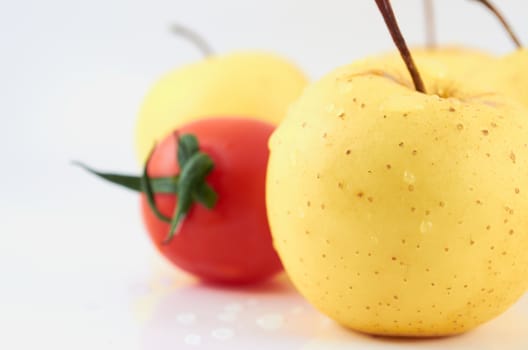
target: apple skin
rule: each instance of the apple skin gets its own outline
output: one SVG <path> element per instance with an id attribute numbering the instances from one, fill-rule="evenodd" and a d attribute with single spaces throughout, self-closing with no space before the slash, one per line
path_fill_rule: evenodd
<path id="1" fill-rule="evenodd" d="M 412 57 L 419 61 L 424 59 L 436 62 L 437 66 L 438 74 L 442 74 L 459 77 L 460 78 L 464 77 L 470 72 L 486 67 L 495 62 L 497 57 L 485 51 L 461 46 L 452 45 L 450 46 L 440 46 L 432 48 L 420 47 L 411 48 Z M 394 60 L 396 64 L 401 65 L 401 58 L 400 53 L 396 51 L 392 51 L 381 56 L 385 59 Z"/>
<path id="2" fill-rule="evenodd" d="M 369 334 L 415 337 L 446 336 L 465 332 L 501 314 L 525 292 L 528 286 L 528 186 L 528 112 L 508 97 L 487 94 L 469 82 L 440 74 L 435 70 L 436 62 L 423 58 L 418 65 L 429 94 L 414 92 L 407 70 L 371 60 L 364 60 L 337 70 L 307 88 L 270 139 L 270 156 L 267 179 L 267 206 L 274 244 L 289 276 L 300 293 L 319 310 L 343 325 Z"/>
<path id="3" fill-rule="evenodd" d="M 299 69 L 286 59 L 270 53 L 260 52 L 237 52 L 219 56 L 212 56 L 203 60 L 176 69 L 166 75 L 155 84 L 146 97 L 140 110 L 136 131 L 136 145 L 138 157 L 143 164 L 154 143 L 179 126 L 204 117 L 228 115 L 246 115 L 276 125 L 283 119 L 290 103 L 299 96 L 307 83 L 307 78 Z"/>
<path id="4" fill-rule="evenodd" d="M 497 92 L 514 98 L 528 109 L 528 49 L 524 48 L 518 50 L 489 63 L 484 67 L 474 68 L 471 75 L 483 86 L 484 86 L 490 91 Z"/>

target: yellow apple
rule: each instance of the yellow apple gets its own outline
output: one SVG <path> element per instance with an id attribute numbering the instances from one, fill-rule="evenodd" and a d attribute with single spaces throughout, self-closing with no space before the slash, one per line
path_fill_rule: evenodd
<path id="1" fill-rule="evenodd" d="M 299 96 L 307 83 L 307 78 L 297 67 L 287 60 L 274 54 L 261 52 L 239 52 L 220 56 L 213 56 L 177 69 L 167 74 L 154 86 L 146 97 L 139 114 L 136 131 L 136 144 L 138 157 L 143 163 L 155 141 L 159 140 L 178 126 L 203 117 L 220 116 L 247 116 L 278 125 L 283 118 L 290 103 Z"/>
<path id="2" fill-rule="evenodd" d="M 496 92 L 504 94 L 513 98 L 528 108 L 528 49 L 522 48 L 490 63 L 485 67 L 475 70 L 472 75 L 476 81 L 487 88 L 489 92 Z"/>
<path id="3" fill-rule="evenodd" d="M 528 111 L 500 94 L 490 95 L 476 84 L 438 73 L 435 59 L 421 58 L 418 65 L 426 86 L 427 94 L 415 92 L 406 69 L 369 59 L 338 69 L 307 88 L 270 139 L 270 156 L 267 180 L 267 198 L 268 214 L 275 246 L 287 272 L 298 289 L 316 308 L 346 326 L 367 333 L 401 336 L 439 336 L 461 333 L 493 318 L 503 312 L 523 294 L 528 286 L 528 186 Z"/>
<path id="4" fill-rule="evenodd" d="M 437 75 L 442 74 L 452 76 L 462 77 L 475 70 L 481 67 L 486 67 L 495 61 L 495 56 L 489 53 L 480 50 L 453 45 L 454 46 L 443 46 L 431 48 L 422 48 L 418 47 L 411 50 L 414 59 L 419 61 L 424 58 L 430 61 L 437 61 Z M 400 66 L 403 64 L 399 52 L 396 51 L 383 55 L 384 58 L 394 60 Z"/>
<path id="5" fill-rule="evenodd" d="M 499 10 L 492 2 L 485 0 L 478 0 L 474 2 L 481 4 L 497 18 L 518 50 L 501 58 L 488 62 L 486 66 L 473 67 L 470 74 L 476 82 L 488 89 L 490 93 L 500 93 L 512 97 L 526 107 L 528 107 L 528 49 L 524 48 L 519 37 L 517 36 L 512 27 L 500 10 Z"/>

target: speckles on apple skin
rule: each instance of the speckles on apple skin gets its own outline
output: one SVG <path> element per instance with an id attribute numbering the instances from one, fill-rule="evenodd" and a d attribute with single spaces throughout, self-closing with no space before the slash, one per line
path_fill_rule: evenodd
<path id="1" fill-rule="evenodd" d="M 512 151 L 511 151 L 509 156 L 511 161 L 512 161 L 513 164 L 516 164 L 516 154 Z"/>
<path id="2" fill-rule="evenodd" d="M 299 283 L 309 299 L 340 322 L 359 329 L 378 333 L 393 332 L 396 325 L 404 332 L 435 329 L 446 334 L 448 328 L 466 330 L 483 321 L 478 312 L 492 303 L 491 297 L 478 295 L 481 287 L 495 288 L 497 296 L 511 296 L 493 284 L 496 273 L 502 273 L 500 280 L 509 279 L 510 270 L 522 270 L 518 266 L 510 269 L 515 251 L 507 246 L 522 234 L 517 218 L 502 208 L 506 204 L 519 216 L 524 207 L 526 191 L 512 175 L 525 170 L 528 147 L 524 139 L 519 141 L 510 126 L 510 113 L 501 122 L 494 111 L 485 115 L 465 102 L 446 101 L 433 111 L 418 111 L 378 109 L 377 96 L 361 96 L 354 88 L 347 96 L 321 94 L 305 101 L 307 108 L 296 111 L 295 127 L 309 139 L 290 138 L 290 150 L 306 150 L 299 187 L 295 182 L 280 179 L 300 193 L 298 201 L 293 201 L 288 208 L 303 207 L 309 215 L 302 220 L 297 220 L 299 245 L 295 247 L 292 270 L 299 266 Z M 481 283 L 471 278 L 472 274 L 453 262 L 484 254 L 494 261 L 490 266 L 484 259 L 482 269 L 487 279 Z M 454 304 L 457 310 L 465 310 L 466 301 L 472 303 L 462 319 L 448 310 Z M 426 257 L 427 263 L 416 272 L 414 256 Z M 388 274 L 393 277 L 394 288 L 384 293 Z M 276 194 L 277 198 L 289 203 L 282 195 L 289 189 L 283 185 Z M 416 292 L 412 301 L 399 292 L 405 289 Z M 369 314 L 368 325 L 361 324 L 361 313 Z M 325 112 L 328 103 L 335 103 L 337 107 L 330 113 Z M 371 297 L 367 290 L 376 287 L 380 294 Z M 304 131 L 300 126 L 306 117 L 310 127 Z M 339 318 L 332 308 L 341 301 Z M 506 201 L 499 203 L 491 194 L 499 194 Z M 284 225 L 286 234 L 292 234 L 292 224 Z M 380 241 L 376 246 L 369 238 L 375 234 Z M 513 139 L 498 144 L 510 132 Z M 328 206 L 323 213 L 319 207 L 323 200 Z M 339 114 L 338 106 L 345 107 L 345 115 Z M 313 254 L 298 255 L 303 248 Z M 348 223 L 346 227 L 339 227 L 338 220 Z M 456 235 L 456 239 L 443 239 L 451 234 Z M 308 198 L 311 202 L 310 210 L 305 208 Z M 326 139 L 321 138 L 322 132 L 329 132 Z M 511 180 L 491 183 L 500 178 Z M 406 170 L 415 176 L 403 176 Z M 458 303 L 460 292 L 465 297 Z M 277 156 L 284 146 L 275 150 Z M 332 244 L 324 244 L 327 237 Z M 354 237 L 349 242 L 343 237 Z M 301 255 L 304 263 L 297 262 Z M 383 314 L 389 315 L 384 323 Z M 430 104 L 439 102 L 431 98 Z M 395 314 L 399 306 L 402 313 Z M 409 264 L 409 269 L 399 263 Z M 321 178 L 314 175 L 321 171 Z"/>

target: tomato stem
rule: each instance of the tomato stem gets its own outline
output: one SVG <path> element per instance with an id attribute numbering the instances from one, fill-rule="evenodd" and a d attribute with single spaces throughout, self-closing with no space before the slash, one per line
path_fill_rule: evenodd
<path id="1" fill-rule="evenodd" d="M 148 169 L 153 151 L 155 148 L 155 144 L 148 156 L 147 160 L 144 166 L 143 173 L 141 179 L 141 184 L 142 192 L 144 192 L 146 196 L 149 206 L 153 212 L 156 217 L 160 220 L 166 222 L 171 222 L 171 218 L 164 215 L 159 211 L 156 205 L 154 197 L 154 193 L 151 185 L 151 181 L 148 175 Z M 175 190 L 177 191 L 178 186 Z"/>
<path id="2" fill-rule="evenodd" d="M 216 204 L 217 196 L 215 192 L 205 183 L 205 179 L 209 173 L 213 170 L 214 164 L 211 158 L 206 154 L 199 151 L 199 146 L 198 141 L 194 135 L 188 134 L 181 137 L 176 132 L 174 136 L 177 140 L 177 155 L 180 168 L 180 178 L 177 189 L 178 197 L 178 202 L 172 218 L 168 236 L 163 243 L 168 244 L 178 230 L 185 217 L 195 201 L 203 202 L 207 208 L 212 208 Z M 197 194 L 203 194 L 198 197 Z"/>
<path id="3" fill-rule="evenodd" d="M 123 175 L 112 173 L 99 172 L 83 163 L 77 161 L 73 161 L 72 164 L 80 167 L 86 171 L 98 177 L 114 184 L 118 185 L 136 192 L 143 192 L 143 188 L 141 182 L 141 177 L 130 175 Z M 160 193 L 171 194 L 177 192 L 177 184 L 180 176 L 174 176 L 170 177 L 151 178 L 150 182 L 154 193 Z"/>
<path id="4" fill-rule="evenodd" d="M 177 159 L 181 174 L 171 177 L 150 178 L 147 173 L 155 146 L 148 157 L 141 177 L 99 172 L 80 162 L 73 162 L 73 164 L 79 166 L 85 170 L 105 180 L 137 192 L 145 193 L 149 207 L 159 220 L 170 223 L 170 228 L 168 234 L 162 244 L 168 244 L 176 234 L 187 214 L 196 201 L 208 209 L 213 209 L 219 199 L 213 188 L 206 183 L 206 178 L 214 168 L 214 163 L 210 156 L 200 151 L 198 140 L 194 135 L 188 134 L 180 136 L 174 132 L 177 148 Z M 156 206 L 154 194 L 158 193 L 175 194 L 178 199 L 172 218 L 161 213 Z"/>

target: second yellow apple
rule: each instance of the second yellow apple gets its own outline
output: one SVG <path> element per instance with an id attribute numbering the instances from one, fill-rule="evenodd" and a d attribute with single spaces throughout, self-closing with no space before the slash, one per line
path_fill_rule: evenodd
<path id="1" fill-rule="evenodd" d="M 224 55 L 208 57 L 201 61 L 184 66 L 169 73 L 157 82 L 146 97 L 140 111 L 136 132 L 136 145 L 138 158 L 143 163 L 154 143 L 178 126 L 203 117 L 226 116 L 247 116 L 277 125 L 285 115 L 290 103 L 300 95 L 308 81 L 301 70 L 288 60 L 274 54 L 263 52 L 239 52 Z"/>

